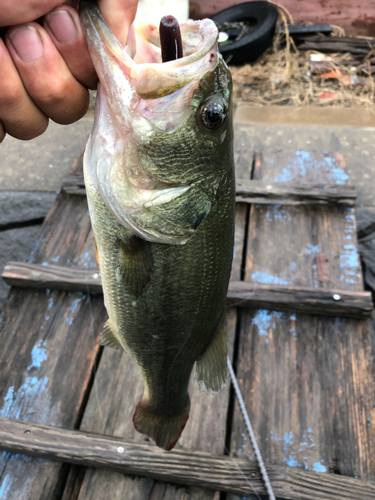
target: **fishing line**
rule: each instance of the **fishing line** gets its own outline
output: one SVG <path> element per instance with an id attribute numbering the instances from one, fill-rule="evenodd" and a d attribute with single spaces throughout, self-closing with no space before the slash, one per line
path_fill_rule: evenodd
<path id="1" fill-rule="evenodd" d="M 244 298 L 237 302 L 230 304 L 226 306 L 227 309 L 230 308 L 240 305 L 250 299 L 255 293 L 257 289 L 257 282 L 253 282 L 254 286 L 254 290 Z"/>
<path id="2" fill-rule="evenodd" d="M 227 364 L 238 401 L 247 429 L 261 472 L 262 476 L 264 482 L 270 499 L 275 500 L 275 496 L 263 461 L 260 450 L 258 446 L 254 432 L 250 421 L 240 389 L 235 375 L 229 356 L 227 356 Z"/>
<path id="3" fill-rule="evenodd" d="M 229 450 L 226 445 L 222 429 L 223 429 L 224 418 L 224 406 L 226 406 L 226 402 L 224 397 L 222 395 L 222 401 L 220 413 L 220 436 L 223 443 L 223 448 L 229 459 L 232 461 L 243 477 L 245 481 L 253 492 L 255 496 L 256 496 L 258 500 L 262 500 L 258 494 L 253 486 L 251 482 L 246 475 L 237 462 L 230 454 Z"/>

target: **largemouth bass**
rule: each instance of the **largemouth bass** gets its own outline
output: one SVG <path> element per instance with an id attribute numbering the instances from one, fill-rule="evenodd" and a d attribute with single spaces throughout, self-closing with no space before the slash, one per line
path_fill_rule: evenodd
<path id="1" fill-rule="evenodd" d="M 154 439 L 158 446 L 168 450 L 172 449 L 181 435 L 189 415 L 190 401 L 188 393 L 189 378 L 195 362 L 199 388 L 210 393 L 218 392 L 227 382 L 225 305 L 233 252 L 235 197 L 231 92 L 232 87 L 230 74 L 217 49 L 217 28 L 211 20 L 182 23 L 180 27 L 184 57 L 162 64 L 158 28 L 148 25 L 141 26 L 137 35 L 137 52 L 131 47 L 122 47 L 106 24 L 94 2 L 81 1 L 80 13 L 92 58 L 100 80 L 93 129 L 87 144 L 84 160 L 84 174 L 90 214 L 94 233 L 108 319 L 101 334 L 101 344 L 125 351 L 137 362 L 144 380 L 145 392 L 135 410 L 133 421 L 138 431 Z"/>

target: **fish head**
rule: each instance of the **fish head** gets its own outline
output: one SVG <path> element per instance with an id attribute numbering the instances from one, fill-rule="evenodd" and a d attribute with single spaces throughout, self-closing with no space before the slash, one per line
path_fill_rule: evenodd
<path id="1" fill-rule="evenodd" d="M 94 2 L 81 1 L 80 13 L 92 58 L 100 80 L 93 133 L 88 144 L 85 177 L 95 184 L 108 208 L 124 226 L 148 241 L 173 244 L 183 244 L 187 242 L 210 212 L 220 187 L 229 175 L 233 177 L 232 144 L 233 140 L 231 98 L 232 85 L 230 73 L 217 48 L 218 31 L 212 20 L 189 21 L 180 25 L 184 56 L 173 61 L 162 63 L 158 27 L 148 24 L 140 25 L 136 30 L 136 46 L 122 47 L 107 25 Z"/>

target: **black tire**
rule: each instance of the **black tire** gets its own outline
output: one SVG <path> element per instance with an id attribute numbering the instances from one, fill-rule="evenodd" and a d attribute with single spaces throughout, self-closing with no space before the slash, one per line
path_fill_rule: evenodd
<path id="1" fill-rule="evenodd" d="M 228 64 L 241 65 L 254 61 L 260 57 L 268 47 L 272 45 L 273 38 L 278 17 L 278 11 L 276 7 L 266 1 L 256 1 L 250 2 L 242 3 L 226 9 L 212 16 L 211 19 L 219 26 L 224 23 L 233 22 L 250 21 L 253 26 L 241 40 L 218 45 L 221 53 L 226 60 L 231 54 L 232 57 Z"/>

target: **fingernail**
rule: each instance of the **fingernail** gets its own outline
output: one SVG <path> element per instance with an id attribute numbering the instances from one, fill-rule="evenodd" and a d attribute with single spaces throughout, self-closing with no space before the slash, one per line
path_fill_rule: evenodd
<path id="1" fill-rule="evenodd" d="M 77 36 L 77 29 L 72 17 L 66 10 L 60 10 L 51 13 L 44 17 L 49 27 L 57 41 L 61 43 L 65 43 L 73 41 Z"/>
<path id="2" fill-rule="evenodd" d="M 31 25 L 23 26 L 24 27 L 17 28 L 10 32 L 8 36 L 16 52 L 20 59 L 26 62 L 32 61 L 40 57 L 43 53 L 43 45 L 39 34 L 35 27 Z"/>

